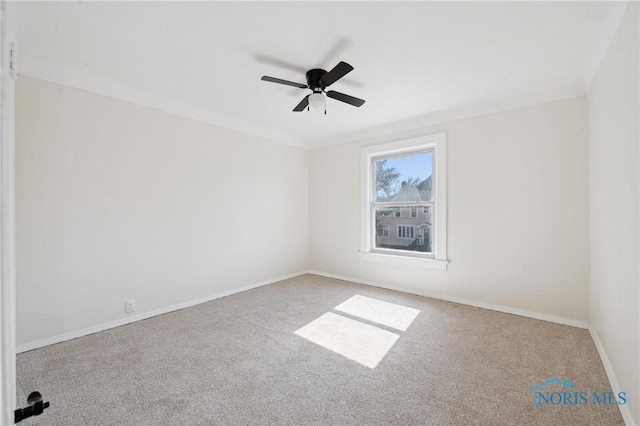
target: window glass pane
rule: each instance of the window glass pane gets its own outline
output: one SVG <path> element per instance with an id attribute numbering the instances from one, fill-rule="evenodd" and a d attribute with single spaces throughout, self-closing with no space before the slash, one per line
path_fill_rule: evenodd
<path id="1" fill-rule="evenodd" d="M 432 201 L 432 184 L 433 152 L 425 153 L 413 154 L 374 160 L 376 202 L 391 202 Z M 408 211 L 406 216 L 403 217 L 409 217 Z"/>
<path id="2" fill-rule="evenodd" d="M 419 252 L 432 253 L 433 227 L 432 210 L 432 206 L 417 207 L 392 207 L 384 209 L 380 208 L 375 209 L 375 231 L 376 238 L 375 247 L 378 248 L 414 251 Z M 417 217 L 411 217 L 411 209 L 416 209 L 417 213 Z M 402 211 L 401 217 L 397 217 L 391 212 Z"/>

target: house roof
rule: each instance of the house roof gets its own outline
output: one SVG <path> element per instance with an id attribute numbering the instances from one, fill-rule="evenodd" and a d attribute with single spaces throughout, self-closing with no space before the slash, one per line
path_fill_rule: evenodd
<path id="1" fill-rule="evenodd" d="M 397 202 L 420 202 L 424 201 L 421 196 L 420 192 L 416 186 L 412 185 L 405 184 L 395 196 L 393 196 L 392 201 Z"/>
<path id="2" fill-rule="evenodd" d="M 531 390 L 535 392 L 536 391 L 540 388 L 547 385 L 548 384 L 552 383 L 556 383 L 570 389 L 574 389 L 574 388 L 571 383 L 571 379 L 567 379 L 566 383 L 556 378 L 550 378 L 533 387 Z"/>

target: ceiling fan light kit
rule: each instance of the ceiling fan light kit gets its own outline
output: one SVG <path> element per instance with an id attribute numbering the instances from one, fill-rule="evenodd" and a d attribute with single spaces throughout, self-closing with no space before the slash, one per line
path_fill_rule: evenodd
<path id="1" fill-rule="evenodd" d="M 310 109 L 319 110 L 324 110 L 326 114 L 326 100 L 324 94 L 321 92 L 314 92 L 314 93 L 310 95 L 308 99 L 309 107 Z"/>
<path id="2" fill-rule="evenodd" d="M 325 91 L 325 88 L 331 85 L 353 70 L 353 67 L 345 62 L 341 62 L 328 72 L 322 69 L 312 69 L 306 72 L 307 85 L 267 76 L 263 76 L 261 80 L 274 83 L 292 86 L 303 89 L 311 89 L 312 93 L 304 97 L 300 103 L 293 109 L 294 113 L 312 109 L 324 110 L 326 115 L 326 96 L 359 108 L 366 102 L 361 99 L 335 91 Z"/>

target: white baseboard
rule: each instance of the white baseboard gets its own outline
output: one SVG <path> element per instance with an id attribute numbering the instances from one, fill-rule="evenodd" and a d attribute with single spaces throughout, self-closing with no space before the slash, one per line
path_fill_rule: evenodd
<path id="1" fill-rule="evenodd" d="M 603 364 L 614 395 L 616 395 L 622 391 L 617 380 L 613 367 L 609 359 L 596 330 L 591 324 L 589 327 L 589 331 L 599 354 Z M 628 403 L 624 405 L 618 405 L 625 424 L 631 426 L 636 424 L 633 420 Z"/>
<path id="2" fill-rule="evenodd" d="M 420 293 L 412 291 L 408 291 L 398 286 L 381 283 L 340 275 L 313 270 L 309 270 L 307 273 L 340 280 L 353 282 L 366 285 L 403 292 L 407 293 L 481 308 L 512 314 L 559 324 L 571 326 L 584 329 L 588 329 L 596 347 L 603 364 L 613 392 L 617 395 L 621 390 L 616 377 L 612 366 L 605 350 L 594 327 L 588 323 L 571 319 L 513 308 L 466 299 L 432 294 L 425 292 Z M 629 426 L 637 425 L 633 420 L 628 403 L 624 405 L 618 405 L 625 424 Z"/>
<path id="3" fill-rule="evenodd" d="M 284 280 L 307 274 L 307 271 L 300 271 L 295 273 L 285 275 L 262 281 L 197 299 L 142 313 L 95 326 L 23 344 L 17 347 L 17 353 L 21 353 L 39 348 L 92 334 L 149 318 L 193 306 L 220 298 L 249 290 Z"/>
<path id="4" fill-rule="evenodd" d="M 584 329 L 588 329 L 603 363 L 608 379 L 615 394 L 621 391 L 615 373 L 594 327 L 585 322 L 539 313 L 461 298 L 430 294 L 425 292 L 408 291 L 400 287 L 356 278 L 313 270 L 307 270 L 277 277 L 201 298 L 162 308 L 103 324 L 24 344 L 17 347 L 17 353 L 21 353 L 117 327 L 189 307 L 284 280 L 307 274 L 310 274 L 392 290 L 487 309 Z M 630 410 L 628 405 L 618 405 L 626 425 L 634 425 Z"/>
<path id="5" fill-rule="evenodd" d="M 589 329 L 589 324 L 585 322 L 557 316 L 529 311 L 467 299 L 443 295 L 431 294 L 427 292 L 417 292 L 385 283 L 380 283 L 346 276 L 338 275 L 309 269 L 308 273 L 335 279 L 363 284 L 381 288 L 393 290 L 460 304 L 482 308 L 505 313 L 536 319 L 559 324 L 585 329 Z"/>

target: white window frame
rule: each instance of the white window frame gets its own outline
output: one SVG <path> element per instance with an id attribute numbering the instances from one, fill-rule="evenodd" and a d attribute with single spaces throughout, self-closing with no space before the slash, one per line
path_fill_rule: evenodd
<path id="1" fill-rule="evenodd" d="M 361 149 L 361 240 L 360 255 L 363 260 L 399 265 L 421 266 L 446 270 L 448 265 L 447 254 L 446 148 L 446 133 L 439 133 L 382 144 L 365 147 Z M 433 151 L 434 160 L 433 177 L 435 183 L 432 189 L 434 221 L 432 225 L 433 251 L 429 254 L 398 250 L 384 250 L 375 248 L 375 214 L 373 206 L 375 199 L 375 184 L 373 180 L 373 161 L 378 158 L 394 155 L 406 155 L 427 150 Z"/>
<path id="2" fill-rule="evenodd" d="M 418 218 L 418 207 L 410 207 L 409 214 L 409 218 Z M 414 213 L 414 208 L 415 210 L 415 216 Z"/>

